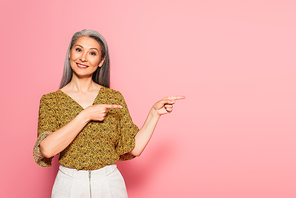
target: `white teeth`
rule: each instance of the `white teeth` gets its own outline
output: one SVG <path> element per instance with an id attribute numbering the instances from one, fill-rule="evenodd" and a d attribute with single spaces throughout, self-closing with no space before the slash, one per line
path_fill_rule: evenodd
<path id="1" fill-rule="evenodd" d="M 80 67 L 85 67 L 83 68 L 89 67 L 84 65 L 78 64 L 76 64 Z"/>

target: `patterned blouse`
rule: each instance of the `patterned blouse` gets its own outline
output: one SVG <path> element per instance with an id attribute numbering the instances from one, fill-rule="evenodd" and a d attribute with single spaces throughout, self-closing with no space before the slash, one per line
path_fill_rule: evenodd
<path id="1" fill-rule="evenodd" d="M 123 97 L 120 92 L 107 88 L 102 86 L 93 104 L 117 104 L 122 106 L 122 109 L 109 109 L 108 113 L 103 121 L 90 121 L 76 137 L 70 145 L 60 153 L 59 161 L 61 165 L 70 168 L 74 168 L 78 170 L 95 170 L 114 163 L 118 161 L 128 160 L 134 158 L 134 156 L 128 153 L 135 147 L 135 136 L 139 130 L 137 126 L 133 123 L 128 111 L 126 104 Z M 38 124 L 38 138 L 35 145 L 33 153 L 36 163 L 43 167 L 50 167 L 52 158 L 48 159 L 41 154 L 39 145 L 41 141 L 51 133 L 59 129 L 68 123 L 80 113 L 83 109 L 78 103 L 69 96 L 60 90 L 42 96 L 40 102 Z"/>

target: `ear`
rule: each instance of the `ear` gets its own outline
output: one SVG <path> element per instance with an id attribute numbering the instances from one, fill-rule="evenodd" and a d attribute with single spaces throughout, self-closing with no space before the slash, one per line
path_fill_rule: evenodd
<path id="1" fill-rule="evenodd" d="M 105 60 L 106 56 L 101 60 L 101 61 L 98 66 L 101 67 L 102 67 L 103 64 Z"/>

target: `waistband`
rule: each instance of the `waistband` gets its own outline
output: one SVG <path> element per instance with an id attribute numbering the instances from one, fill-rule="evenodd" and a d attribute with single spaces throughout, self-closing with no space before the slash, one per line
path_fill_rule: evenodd
<path id="1" fill-rule="evenodd" d="M 117 166 L 116 164 L 112 164 L 96 170 L 79 170 L 71 168 L 68 168 L 61 165 L 59 167 L 59 171 L 60 171 L 65 174 L 71 177 L 79 179 L 88 179 L 90 174 L 91 174 L 92 177 L 101 177 L 106 176 L 110 174 L 116 170 L 117 170 Z"/>

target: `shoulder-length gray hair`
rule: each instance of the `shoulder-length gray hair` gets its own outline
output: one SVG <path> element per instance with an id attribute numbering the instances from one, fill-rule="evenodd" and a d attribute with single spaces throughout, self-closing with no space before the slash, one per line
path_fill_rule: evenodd
<path id="1" fill-rule="evenodd" d="M 66 85 L 71 81 L 73 73 L 73 71 L 70 65 L 69 58 L 69 53 L 77 39 L 83 36 L 86 36 L 94 39 L 100 44 L 101 48 L 101 56 L 102 58 L 106 57 L 105 58 L 103 65 L 96 70 L 93 74 L 92 78 L 94 82 L 101 85 L 109 88 L 110 86 L 110 65 L 108 48 L 107 43 L 103 36 L 96 31 L 92 30 L 87 30 L 83 30 L 75 33 L 72 38 L 68 48 L 66 56 L 64 65 L 64 69 L 62 79 L 60 85 L 60 89 Z"/>

